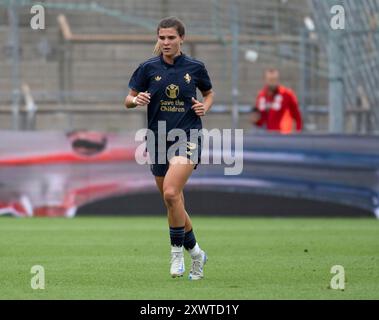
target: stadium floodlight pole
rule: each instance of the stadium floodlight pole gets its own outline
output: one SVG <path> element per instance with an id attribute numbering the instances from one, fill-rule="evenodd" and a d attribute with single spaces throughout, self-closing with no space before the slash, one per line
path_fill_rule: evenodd
<path id="1" fill-rule="evenodd" d="M 162 15 L 161 13 L 162 18 L 165 17 L 167 17 L 169 14 L 169 5 L 168 0 L 161 0 L 161 9 Z"/>
<path id="2" fill-rule="evenodd" d="M 307 107 L 306 104 L 306 96 L 305 96 L 307 91 L 306 86 L 307 76 L 309 71 L 307 68 L 307 46 L 308 32 L 306 28 L 301 29 L 300 42 L 299 54 L 300 68 L 300 79 L 298 87 L 298 91 L 301 111 L 302 111 L 304 118 L 306 118 Z"/>
<path id="3" fill-rule="evenodd" d="M 239 94 L 239 82 L 238 84 L 239 76 L 239 25 L 238 12 L 238 8 L 236 3 L 231 5 L 231 17 L 232 25 L 231 23 L 232 39 L 232 127 L 233 131 L 238 128 L 239 122 L 239 104 L 238 100 Z"/>
<path id="4" fill-rule="evenodd" d="M 17 9 L 17 4 L 15 0 L 10 0 L 8 8 L 8 13 L 10 29 L 10 38 L 9 38 L 11 50 L 12 60 L 12 124 L 14 130 L 19 130 L 19 118 L 20 100 L 21 96 L 20 87 L 21 84 L 20 79 L 20 57 L 19 34 L 19 21 Z"/>
<path id="5" fill-rule="evenodd" d="M 344 105 L 343 70 L 342 64 L 343 62 L 343 52 L 341 44 L 342 32 L 337 30 L 329 31 L 328 52 L 329 76 L 329 131 L 332 133 L 344 133 Z"/>

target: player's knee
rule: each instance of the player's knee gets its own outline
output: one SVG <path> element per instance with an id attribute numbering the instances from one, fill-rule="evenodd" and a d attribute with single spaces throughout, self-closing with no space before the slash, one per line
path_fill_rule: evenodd
<path id="1" fill-rule="evenodd" d="M 171 206 L 173 206 L 180 202 L 182 198 L 181 196 L 181 192 L 178 190 L 174 188 L 165 188 L 163 192 L 164 202 L 165 200 L 166 205 Z"/>

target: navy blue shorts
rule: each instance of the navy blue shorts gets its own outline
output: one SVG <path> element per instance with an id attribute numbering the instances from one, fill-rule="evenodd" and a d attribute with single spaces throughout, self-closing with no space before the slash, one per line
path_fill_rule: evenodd
<path id="1" fill-rule="evenodd" d="M 169 161 L 172 157 L 177 156 L 182 156 L 187 158 L 191 160 L 195 165 L 194 169 L 196 169 L 201 160 L 202 140 L 200 136 L 190 141 L 190 139 L 181 141 L 170 142 L 166 142 L 166 150 L 160 153 L 156 144 L 154 151 L 147 148 L 147 151 L 149 151 L 150 158 L 152 161 L 151 155 L 154 154 L 154 164 L 150 164 L 150 170 L 154 176 L 162 177 L 166 175 L 169 167 Z"/>

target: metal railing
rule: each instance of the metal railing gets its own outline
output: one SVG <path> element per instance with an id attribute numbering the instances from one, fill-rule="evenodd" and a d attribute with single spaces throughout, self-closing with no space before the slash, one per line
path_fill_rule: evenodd
<path id="1" fill-rule="evenodd" d="M 356 113 L 356 131 L 362 133 L 373 133 L 379 131 L 379 92 L 378 88 L 379 74 L 379 2 L 374 0 L 353 1 L 349 0 L 344 1 L 328 0 L 323 1 L 311 0 L 310 2 L 316 24 L 316 31 L 320 38 L 324 47 L 329 50 L 328 59 L 330 65 L 338 66 L 337 74 L 333 74 L 338 78 L 342 92 L 333 91 L 334 86 L 330 87 L 330 95 L 345 107 L 340 112 L 342 117 L 348 112 Z M 346 22 L 344 30 L 333 30 L 330 24 L 331 16 L 331 8 L 338 4 L 344 9 Z"/>

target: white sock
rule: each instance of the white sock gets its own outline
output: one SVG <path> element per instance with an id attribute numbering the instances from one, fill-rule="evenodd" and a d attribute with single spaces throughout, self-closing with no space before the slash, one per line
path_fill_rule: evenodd
<path id="1" fill-rule="evenodd" d="M 190 252 L 191 257 L 193 257 L 198 256 L 201 252 L 201 250 L 197 242 L 195 246 L 194 247 L 194 248 L 188 250 L 189 254 Z"/>
<path id="2" fill-rule="evenodd" d="M 171 252 L 174 253 L 182 253 L 183 251 L 183 246 L 171 246 Z"/>

